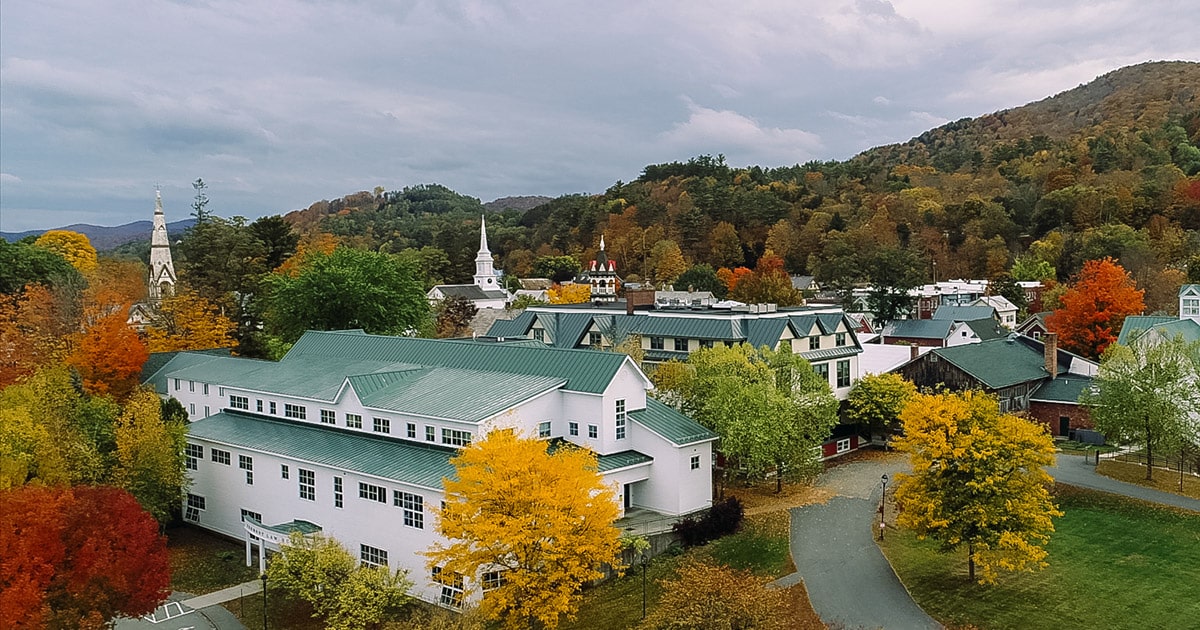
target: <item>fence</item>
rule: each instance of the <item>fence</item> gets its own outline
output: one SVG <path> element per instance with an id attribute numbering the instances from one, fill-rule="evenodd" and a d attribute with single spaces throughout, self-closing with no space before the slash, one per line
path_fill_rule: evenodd
<path id="1" fill-rule="evenodd" d="M 1155 452 L 1152 459 L 1153 467 L 1157 469 L 1167 469 L 1178 473 L 1182 462 L 1184 474 L 1200 475 L 1200 453 L 1183 453 L 1182 457 L 1179 452 L 1163 454 Z M 1147 459 L 1144 451 L 1121 452 L 1109 458 L 1119 462 L 1135 464 L 1146 465 Z"/>

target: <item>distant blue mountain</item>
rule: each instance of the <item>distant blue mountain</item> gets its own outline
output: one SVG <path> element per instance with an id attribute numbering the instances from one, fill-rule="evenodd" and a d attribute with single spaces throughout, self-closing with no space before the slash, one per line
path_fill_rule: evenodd
<path id="1" fill-rule="evenodd" d="M 133 241 L 142 240 L 149 241 L 151 236 L 152 222 L 148 220 L 142 220 L 114 227 L 97 226 L 88 224 L 75 224 L 55 229 L 67 230 L 81 233 L 88 237 L 92 245 L 99 251 L 109 250 Z M 173 240 L 194 224 L 195 218 L 167 223 L 167 229 Z M 0 232 L 0 237 L 12 242 L 30 236 L 39 236 L 47 230 L 33 230 L 19 233 Z"/>

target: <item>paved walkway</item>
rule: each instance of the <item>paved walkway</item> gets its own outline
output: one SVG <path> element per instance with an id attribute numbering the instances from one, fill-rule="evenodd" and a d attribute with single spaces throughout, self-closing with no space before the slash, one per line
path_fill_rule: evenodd
<path id="1" fill-rule="evenodd" d="M 246 630 L 245 626 L 228 610 L 219 604 L 237 599 L 241 594 L 237 592 L 238 586 L 207 595 L 195 597 L 187 593 L 175 592 L 170 595 L 167 603 L 159 607 L 150 615 L 135 619 L 117 618 L 115 626 L 115 630 Z M 243 591 L 248 595 L 252 592 L 247 590 Z M 240 586 L 249 587 L 250 583 Z M 261 591 L 261 582 L 257 590 Z"/>
<path id="2" fill-rule="evenodd" d="M 1056 481 L 1085 488 L 1102 491 L 1200 512 L 1200 500 L 1116 480 L 1096 473 L 1095 464 L 1089 463 L 1085 456 L 1058 454 L 1057 465 L 1046 468 Z M 1156 471 L 1156 474 L 1171 474 L 1166 471 Z"/>
<path id="3" fill-rule="evenodd" d="M 207 594 L 186 599 L 181 602 L 184 606 L 195 609 L 200 609 L 238 599 L 242 597 L 261 592 L 262 588 L 262 580 L 257 579 Z"/>
<path id="4" fill-rule="evenodd" d="M 825 504 L 794 508 L 791 512 L 791 552 L 798 571 L 777 581 L 782 586 L 793 584 L 803 578 L 813 608 L 826 623 L 837 622 L 848 628 L 892 628 L 910 630 L 942 627 L 916 605 L 872 539 L 874 518 L 882 491 L 881 475 L 886 473 L 890 477 L 908 467 L 901 457 L 886 460 L 866 460 L 838 466 L 823 474 L 816 485 L 828 488 L 837 495 Z"/>

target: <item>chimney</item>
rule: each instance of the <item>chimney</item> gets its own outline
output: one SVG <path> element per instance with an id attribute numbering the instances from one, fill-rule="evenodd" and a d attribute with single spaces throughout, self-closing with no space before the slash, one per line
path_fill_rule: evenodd
<path id="1" fill-rule="evenodd" d="M 918 358 L 920 354 L 918 345 L 914 343 L 915 344 L 910 344 L 910 361 Z"/>
<path id="2" fill-rule="evenodd" d="M 1057 333 L 1047 332 L 1041 337 L 1044 345 L 1044 367 L 1049 374 L 1051 379 L 1055 378 L 1057 373 Z"/>
<path id="3" fill-rule="evenodd" d="M 652 307 L 655 303 L 655 296 L 656 292 L 652 289 L 648 290 L 626 291 L 625 295 L 627 315 L 633 315 L 634 311 L 636 307 Z"/>

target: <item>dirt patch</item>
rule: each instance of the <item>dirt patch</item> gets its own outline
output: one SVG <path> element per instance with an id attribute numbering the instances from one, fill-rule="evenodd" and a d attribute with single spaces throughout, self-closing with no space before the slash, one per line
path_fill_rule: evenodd
<path id="1" fill-rule="evenodd" d="M 803 580 L 795 585 L 787 588 L 784 592 L 787 604 L 787 609 L 785 614 L 789 627 L 803 630 L 818 629 L 824 630 L 826 626 L 812 607 Z"/>

